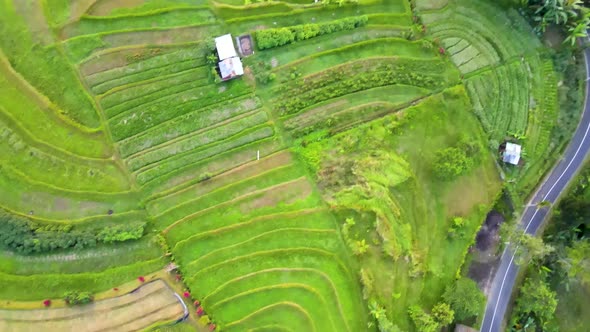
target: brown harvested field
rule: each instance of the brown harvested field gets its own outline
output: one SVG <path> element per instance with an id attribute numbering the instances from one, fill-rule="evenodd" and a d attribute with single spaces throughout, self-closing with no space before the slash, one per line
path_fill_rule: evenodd
<path id="1" fill-rule="evenodd" d="M 96 2 L 88 10 L 89 15 L 104 16 L 109 15 L 114 9 L 123 8 L 130 8 L 138 6 L 144 3 L 146 0 L 92 0 L 92 2 Z"/>
<path id="2" fill-rule="evenodd" d="M 203 182 L 198 182 L 182 190 L 176 191 L 173 194 L 162 197 L 148 203 L 147 210 L 156 214 L 159 210 L 160 203 L 164 202 L 164 206 L 171 206 L 179 204 L 186 200 L 186 196 L 197 197 L 204 195 L 214 190 L 222 187 L 260 174 L 275 168 L 289 165 L 292 161 L 292 157 L 290 151 L 281 151 L 260 160 L 254 160 L 246 164 L 237 167 Z"/>
<path id="3" fill-rule="evenodd" d="M 128 294 L 118 297 L 99 301 L 86 305 L 61 308 L 36 309 L 32 310 L 0 310 L 0 331 L 7 331 L 136 331 L 162 321 L 167 321 L 179 319 L 184 315 L 184 307 L 171 289 L 160 279 L 147 284 Z"/>

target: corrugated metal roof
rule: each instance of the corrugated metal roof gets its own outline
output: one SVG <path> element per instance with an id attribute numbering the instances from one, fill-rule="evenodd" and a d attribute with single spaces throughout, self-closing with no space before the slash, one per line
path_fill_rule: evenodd
<path id="1" fill-rule="evenodd" d="M 507 142 L 509 143 L 506 143 L 506 148 L 504 152 L 503 159 L 503 161 L 514 165 L 518 165 L 520 159 L 521 151 L 521 146 L 517 144 L 511 143 Z"/>
<path id="2" fill-rule="evenodd" d="M 219 67 L 221 76 L 224 80 L 232 78 L 238 76 L 243 75 L 243 66 L 239 57 L 232 57 L 219 62 Z"/>
<path id="3" fill-rule="evenodd" d="M 216 47 L 220 61 L 237 56 L 231 35 L 232 34 L 227 34 L 222 36 L 215 38 Z"/>

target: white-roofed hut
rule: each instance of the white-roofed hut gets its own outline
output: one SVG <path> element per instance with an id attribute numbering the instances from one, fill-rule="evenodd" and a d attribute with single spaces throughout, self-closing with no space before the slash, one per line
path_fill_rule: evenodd
<path id="1" fill-rule="evenodd" d="M 503 153 L 503 161 L 510 164 L 514 165 L 518 165 L 520 161 L 521 153 L 521 146 L 513 143 L 507 142 L 506 145 L 505 149 Z"/>
<path id="2" fill-rule="evenodd" d="M 243 75 L 244 72 L 242 63 L 240 59 L 237 55 L 231 34 L 228 34 L 215 38 L 215 43 L 219 59 L 219 69 L 220 75 L 222 80 L 227 80 Z"/>

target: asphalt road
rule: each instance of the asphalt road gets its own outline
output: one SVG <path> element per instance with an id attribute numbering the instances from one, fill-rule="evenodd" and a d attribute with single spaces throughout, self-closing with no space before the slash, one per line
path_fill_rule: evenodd
<path id="1" fill-rule="evenodd" d="M 590 60 L 590 49 L 586 49 L 584 53 L 586 68 L 586 79 L 587 83 L 584 111 L 577 129 L 562 158 L 541 185 L 527 205 L 521 219 L 521 224 L 527 233 L 535 235 L 548 213 L 548 208 L 537 209 L 537 203 L 544 201 L 555 202 L 567 186 L 570 181 L 575 178 L 577 172 L 583 165 L 584 161 L 590 150 L 590 106 L 589 102 L 590 88 L 590 70 L 589 66 Z M 501 258 L 500 264 L 492 283 L 480 332 L 497 332 L 502 331 L 505 316 L 519 269 L 515 261 L 514 249 L 518 249 L 518 244 L 510 244 L 505 249 Z"/>

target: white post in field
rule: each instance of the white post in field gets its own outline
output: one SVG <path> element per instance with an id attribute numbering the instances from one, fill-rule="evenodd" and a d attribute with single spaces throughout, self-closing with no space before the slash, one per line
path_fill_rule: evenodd
<path id="1" fill-rule="evenodd" d="M 261 159 L 260 158 L 260 152 L 261 151 L 257 150 L 257 160 Z"/>

